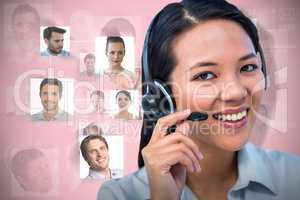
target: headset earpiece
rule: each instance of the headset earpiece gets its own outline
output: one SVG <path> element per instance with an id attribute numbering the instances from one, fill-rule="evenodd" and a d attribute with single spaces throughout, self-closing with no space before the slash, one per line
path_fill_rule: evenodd
<path id="1" fill-rule="evenodd" d="M 167 113 L 161 104 L 162 100 L 165 99 L 167 100 L 168 113 L 171 113 L 175 111 L 175 107 L 171 96 L 171 92 L 165 85 L 162 81 L 156 79 L 152 79 L 150 70 L 150 66 L 149 57 L 150 59 L 149 51 L 152 47 L 152 42 L 151 40 L 153 28 L 157 22 L 160 14 L 157 14 L 152 21 L 150 25 L 146 34 L 142 56 L 143 81 L 143 83 L 146 83 L 146 87 L 144 91 L 144 94 L 142 98 L 142 105 L 144 113 L 147 117 L 147 119 L 152 120 L 156 120 L 164 115 L 168 114 Z"/>
<path id="2" fill-rule="evenodd" d="M 172 113 L 175 111 L 175 107 L 169 89 L 162 81 L 156 79 L 152 81 L 154 82 L 147 83 L 146 88 L 147 86 L 146 91 L 142 99 L 142 104 L 145 116 L 147 114 L 147 118 L 151 120 L 155 120 L 161 117 L 170 113 Z M 161 102 L 167 102 L 167 105 L 162 105 Z M 162 101 L 165 100 L 167 101 Z"/>

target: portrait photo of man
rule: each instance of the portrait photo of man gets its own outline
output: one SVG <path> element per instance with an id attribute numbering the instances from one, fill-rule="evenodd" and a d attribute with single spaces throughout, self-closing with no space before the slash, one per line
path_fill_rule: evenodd
<path id="1" fill-rule="evenodd" d="M 105 112 L 104 103 L 105 98 L 104 93 L 103 91 L 99 90 L 94 90 L 90 95 L 90 102 L 92 106 L 92 112 L 95 113 L 103 113 Z"/>
<path id="2" fill-rule="evenodd" d="M 81 154 L 83 158 L 88 165 L 89 167 L 87 176 L 83 177 L 84 179 L 89 180 L 103 180 L 103 181 L 121 177 L 123 172 L 120 168 L 114 168 L 110 167 L 110 156 L 108 143 L 107 141 L 102 135 L 98 134 L 92 134 L 94 135 L 89 135 L 82 140 L 80 146 Z M 122 155 L 121 157 L 118 158 L 122 158 Z"/>
<path id="3" fill-rule="evenodd" d="M 86 136 L 91 135 L 102 135 L 104 134 L 102 129 L 100 125 L 95 122 L 92 122 L 90 123 L 82 129 L 82 135 Z"/>
<path id="4" fill-rule="evenodd" d="M 40 111 L 32 115 L 32 119 L 35 121 L 63 121 L 70 120 L 71 116 L 70 114 L 61 108 L 60 109 L 59 102 L 61 101 L 63 92 L 63 85 L 61 81 L 55 78 L 44 78 L 40 84 L 39 89 L 39 93 L 40 101 L 42 105 L 42 111 Z"/>
<path id="5" fill-rule="evenodd" d="M 66 39 L 70 40 L 64 36 L 67 32 L 67 30 L 66 29 L 54 26 L 50 26 L 52 27 L 48 27 L 43 30 L 43 40 L 45 45 L 46 45 L 46 49 L 43 51 L 41 53 L 42 56 L 70 56 L 70 55 L 69 51 L 65 50 L 66 49 L 65 44 L 65 39 Z M 41 45 L 41 47 L 44 46 L 44 45 Z"/>
<path id="6" fill-rule="evenodd" d="M 82 56 L 81 69 L 82 73 L 80 74 L 88 77 L 92 77 L 95 76 L 95 55 L 92 53 L 88 53 Z"/>

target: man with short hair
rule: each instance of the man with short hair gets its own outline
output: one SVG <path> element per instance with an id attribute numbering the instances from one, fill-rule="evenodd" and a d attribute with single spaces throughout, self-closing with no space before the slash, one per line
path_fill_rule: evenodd
<path id="1" fill-rule="evenodd" d="M 113 170 L 109 168 L 109 158 L 108 145 L 106 140 L 103 136 L 99 135 L 89 135 L 82 141 L 80 146 L 81 152 L 83 157 L 90 167 L 88 177 L 87 175 L 86 179 L 95 179 L 108 180 L 114 178 L 120 178 L 122 175 L 122 170 L 118 169 Z"/>
<path id="2" fill-rule="evenodd" d="M 71 54 L 63 49 L 64 41 L 64 33 L 66 33 L 66 30 L 58 27 L 52 26 L 54 27 L 47 27 L 43 32 L 43 37 L 45 42 L 47 46 L 47 49 L 43 52 L 40 54 L 43 56 L 68 56 Z"/>
<path id="3" fill-rule="evenodd" d="M 68 113 L 64 111 L 59 108 L 59 102 L 62 96 L 62 85 L 61 81 L 55 78 L 46 78 L 41 82 L 40 87 L 40 93 L 39 93 L 43 107 L 42 111 L 33 115 L 32 116 L 33 120 L 38 121 L 53 121 L 55 120 L 60 121 L 64 121 L 69 119 L 70 117 Z"/>
<path id="4" fill-rule="evenodd" d="M 103 113 L 105 111 L 104 106 L 104 92 L 103 92 L 99 90 L 97 90 L 93 91 L 90 95 L 90 101 L 93 107 L 93 112 L 98 113 Z"/>
<path id="5" fill-rule="evenodd" d="M 90 77 L 94 75 L 95 75 L 95 55 L 91 53 L 88 53 L 84 58 L 84 63 L 86 70 L 86 75 Z"/>
<path id="6" fill-rule="evenodd" d="M 84 128 L 83 129 L 83 135 L 87 135 L 85 136 L 92 135 L 101 135 L 103 134 L 103 130 L 102 129 L 97 123 L 93 122 L 89 124 Z"/>

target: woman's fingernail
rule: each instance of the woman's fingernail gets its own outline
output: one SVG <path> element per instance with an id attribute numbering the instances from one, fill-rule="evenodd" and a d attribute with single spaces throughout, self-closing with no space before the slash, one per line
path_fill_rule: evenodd
<path id="1" fill-rule="evenodd" d="M 196 172 L 200 172 L 202 170 L 200 165 L 198 163 L 198 171 Z"/>
<path id="2" fill-rule="evenodd" d="M 201 160 L 205 157 L 203 155 L 200 151 L 198 154 L 198 159 Z"/>
<path id="3" fill-rule="evenodd" d="M 194 173 L 202 171 L 201 170 L 201 168 L 199 163 L 197 162 L 193 165 L 195 165 L 194 168 L 194 172 L 193 170 Z"/>

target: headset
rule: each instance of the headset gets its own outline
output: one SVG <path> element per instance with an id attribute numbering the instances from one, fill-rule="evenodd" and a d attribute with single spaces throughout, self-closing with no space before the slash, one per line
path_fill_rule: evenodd
<path id="1" fill-rule="evenodd" d="M 158 13 L 151 22 L 146 34 L 144 44 L 142 55 L 142 64 L 144 79 L 144 83 L 146 83 L 146 89 L 144 94 L 142 98 L 142 105 L 144 113 L 147 117 L 148 120 L 156 120 L 168 114 L 175 112 L 175 105 L 174 101 L 172 97 L 172 93 L 167 85 L 162 81 L 157 79 L 153 79 L 150 72 L 149 59 L 149 55 L 148 51 L 151 46 L 153 32 L 153 28 L 158 21 L 160 13 Z M 262 67 L 262 71 L 264 75 L 265 79 L 265 90 L 267 87 L 267 77 L 266 64 L 263 51 L 258 41 L 257 47 L 257 51 L 260 55 Z M 208 112 L 192 112 L 186 120 L 197 121 L 202 121 L 208 119 Z M 160 102 L 165 99 L 169 109 L 166 113 L 160 109 L 161 103 Z"/>

